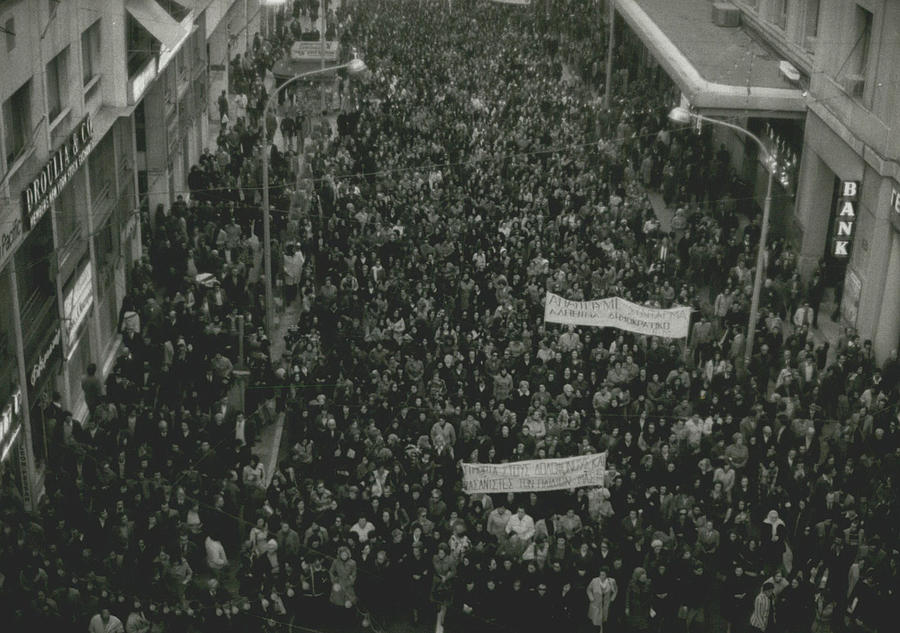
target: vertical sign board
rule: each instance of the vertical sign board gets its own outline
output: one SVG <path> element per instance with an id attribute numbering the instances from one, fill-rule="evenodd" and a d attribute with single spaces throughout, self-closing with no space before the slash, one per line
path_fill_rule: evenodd
<path id="1" fill-rule="evenodd" d="M 837 259 L 848 259 L 855 230 L 855 225 L 857 216 L 856 211 L 859 189 L 859 181 L 841 181 L 834 225 L 834 232 L 831 251 L 832 256 Z"/>
<path id="2" fill-rule="evenodd" d="M 900 231 L 900 192 L 896 187 L 892 187 L 892 191 L 890 200 L 891 212 L 890 214 L 891 222 L 896 230 Z"/>
<path id="3" fill-rule="evenodd" d="M 22 416 L 21 395 L 21 390 L 17 388 L 7 404 L 0 411 L 0 462 L 5 461 L 21 430 Z"/>
<path id="4" fill-rule="evenodd" d="M 65 293 L 64 298 L 64 309 L 66 320 L 64 324 L 68 356 L 72 354 L 75 340 L 80 326 L 84 321 L 93 303 L 91 263 L 88 261 L 84 266 Z"/>

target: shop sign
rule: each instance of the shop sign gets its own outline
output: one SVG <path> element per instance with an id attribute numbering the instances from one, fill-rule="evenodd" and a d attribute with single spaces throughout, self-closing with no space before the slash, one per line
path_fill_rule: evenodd
<path id="1" fill-rule="evenodd" d="M 7 258 L 14 252 L 19 240 L 23 234 L 22 219 L 18 216 L 6 223 L 0 223 L 0 268 L 2 268 Z"/>
<path id="2" fill-rule="evenodd" d="M 120 234 L 120 239 L 123 244 L 128 244 L 135 234 L 138 224 L 139 210 L 132 210 L 128 215 L 128 219 Z"/>
<path id="3" fill-rule="evenodd" d="M 290 51 L 290 58 L 294 61 L 322 60 L 333 61 L 337 61 L 338 51 L 338 41 L 326 41 L 324 42 L 320 41 L 298 41 L 293 44 Z"/>
<path id="4" fill-rule="evenodd" d="M 890 200 L 891 211 L 890 215 L 892 223 L 897 230 L 900 231 L 900 191 L 892 187 L 891 199 Z"/>
<path id="5" fill-rule="evenodd" d="M 841 181 L 840 186 L 840 193 L 836 210 L 837 214 L 834 225 L 834 234 L 832 242 L 832 256 L 839 259 L 845 259 L 849 257 L 857 217 L 856 210 L 859 185 L 858 181 Z"/>
<path id="6" fill-rule="evenodd" d="M 21 389 L 18 387 L 11 397 L 9 401 L 0 412 L 0 462 L 5 461 L 17 437 L 21 430 L 22 414 Z"/>
<path id="7" fill-rule="evenodd" d="M 32 228 L 41 218 L 66 184 L 81 166 L 92 148 L 92 126 L 90 115 L 86 115 L 70 135 L 56 151 L 40 173 L 22 193 L 23 213 L 23 223 L 26 230 Z"/>
<path id="8" fill-rule="evenodd" d="M 31 387 L 35 387 L 46 369 L 54 353 L 60 344 L 60 330 L 57 329 L 51 340 L 47 343 L 47 347 L 40 355 L 29 373 L 29 383 Z"/>
<path id="9" fill-rule="evenodd" d="M 130 80 L 128 86 L 128 104 L 134 104 L 139 101 L 150 84 L 157 74 L 157 61 L 155 57 L 147 63 L 142 70 Z"/>
<path id="10" fill-rule="evenodd" d="M 67 291 L 64 298 L 64 304 L 66 320 L 64 324 L 67 344 L 71 346 L 80 326 L 84 321 L 92 305 L 93 300 L 92 283 L 92 268 L 89 261 L 77 276 L 74 284 Z"/>
<path id="11" fill-rule="evenodd" d="M 21 478 L 21 486 L 20 490 L 25 508 L 30 511 L 32 508 L 32 501 L 31 488 L 25 442 L 18 442 L 17 455 L 19 466 L 19 470 Z"/>
<path id="12" fill-rule="evenodd" d="M 862 283 L 860 278 L 852 268 L 848 267 L 844 282 L 841 306 L 841 314 L 846 324 L 852 327 L 856 326 Z"/>

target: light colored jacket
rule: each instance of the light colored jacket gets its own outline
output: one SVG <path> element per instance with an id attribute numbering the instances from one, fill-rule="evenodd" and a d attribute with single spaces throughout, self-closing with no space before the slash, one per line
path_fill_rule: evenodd
<path id="1" fill-rule="evenodd" d="M 771 602 L 769 598 L 765 593 L 761 592 L 755 597 L 754 608 L 750 618 L 750 625 L 761 631 L 765 631 L 769 615 L 769 611 L 771 607 Z"/>

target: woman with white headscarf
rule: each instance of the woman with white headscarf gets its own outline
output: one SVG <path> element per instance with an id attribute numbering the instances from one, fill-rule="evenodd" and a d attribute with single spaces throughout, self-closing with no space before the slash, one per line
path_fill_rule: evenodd
<path id="1" fill-rule="evenodd" d="M 767 572 L 772 572 L 783 564 L 783 558 L 786 550 L 787 544 L 785 539 L 787 531 L 784 521 L 779 517 L 779 513 L 774 509 L 770 510 L 763 522 L 761 530 L 762 551 Z"/>

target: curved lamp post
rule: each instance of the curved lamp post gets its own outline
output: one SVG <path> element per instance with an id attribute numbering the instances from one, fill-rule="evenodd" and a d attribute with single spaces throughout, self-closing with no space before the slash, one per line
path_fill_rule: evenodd
<path id="1" fill-rule="evenodd" d="M 356 75 L 365 71 L 367 67 L 363 59 L 356 58 L 346 63 L 314 70 L 296 75 L 287 80 L 270 95 L 264 107 L 262 115 L 262 144 L 263 148 L 262 161 L 263 203 L 264 261 L 265 287 L 265 304 L 266 334 L 272 342 L 274 308 L 273 301 L 270 223 L 269 182 L 268 174 L 269 168 L 269 154 L 270 150 L 267 135 L 267 116 L 269 108 L 275 100 L 280 92 L 290 85 L 308 77 L 340 69 L 346 68 L 351 75 Z"/>
<path id="2" fill-rule="evenodd" d="M 747 333 L 745 355 L 745 362 L 748 366 L 752 355 L 756 328 L 759 316 L 759 304 L 765 264 L 766 243 L 770 217 L 774 171 L 772 163 L 773 157 L 761 139 L 746 128 L 724 121 L 707 117 L 679 106 L 671 110 L 668 118 L 675 123 L 686 124 L 702 121 L 731 129 L 751 139 L 757 144 L 765 159 L 764 163 L 768 172 L 768 178 L 767 189 L 764 203 L 753 288 Z"/>

